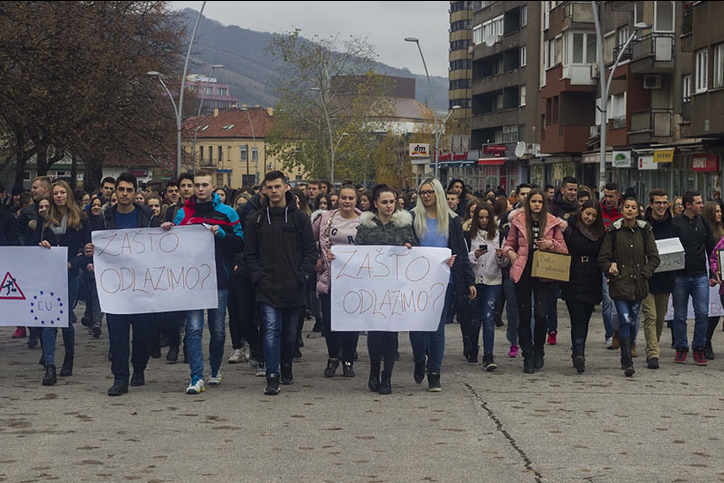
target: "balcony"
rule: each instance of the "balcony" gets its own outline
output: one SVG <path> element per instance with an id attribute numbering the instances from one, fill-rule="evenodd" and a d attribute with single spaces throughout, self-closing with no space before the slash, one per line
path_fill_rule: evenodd
<path id="1" fill-rule="evenodd" d="M 674 68 L 674 53 L 675 39 L 673 33 L 660 33 L 654 32 L 634 41 L 630 69 L 631 73 L 638 74 L 667 73 L 673 72 Z"/>
<path id="2" fill-rule="evenodd" d="M 587 143 L 590 133 L 590 124 L 584 125 L 578 125 L 562 123 L 547 125 L 541 133 L 541 152 L 548 154 L 579 153 L 583 152 L 587 150 Z"/>
<path id="3" fill-rule="evenodd" d="M 572 1 L 565 4 L 563 8 L 563 15 L 564 19 L 568 24 L 569 29 L 572 24 L 590 24 L 594 23 L 593 13 L 590 2 L 582 2 Z"/>
<path id="4" fill-rule="evenodd" d="M 632 59 L 633 55 L 633 46 L 630 42 L 626 48 L 621 55 L 620 61 L 623 62 L 623 61 Z M 623 48 L 623 45 L 619 45 L 614 47 L 613 54 L 613 60 L 617 59 L 619 54 Z M 610 65 L 613 61 L 609 63 Z"/>
<path id="5" fill-rule="evenodd" d="M 636 112 L 631 115 L 631 122 L 629 134 L 629 140 L 631 144 L 649 143 L 654 140 L 662 138 L 670 138 L 672 135 L 672 125 L 673 113 L 671 109 L 651 109 L 649 110 Z"/>

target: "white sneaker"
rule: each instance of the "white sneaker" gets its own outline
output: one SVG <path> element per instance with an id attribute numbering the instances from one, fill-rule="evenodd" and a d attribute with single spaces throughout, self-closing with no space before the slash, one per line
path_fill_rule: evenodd
<path id="1" fill-rule="evenodd" d="M 209 382 L 210 385 L 220 385 L 222 380 L 222 375 L 220 371 L 219 371 L 216 376 L 210 375 Z"/>
<path id="2" fill-rule="evenodd" d="M 242 345 L 241 352 L 241 362 L 245 362 L 249 361 L 250 357 L 250 349 L 249 345 L 245 340 Z"/>
<path id="3" fill-rule="evenodd" d="M 606 347 L 607 349 L 611 349 L 613 346 L 613 339 L 612 337 L 608 337 L 606 340 Z"/>
<path id="4" fill-rule="evenodd" d="M 186 394 L 200 394 L 200 393 L 205 391 L 205 387 L 204 380 L 202 379 L 198 379 L 195 384 L 194 382 L 190 383 L 186 390 Z"/>
<path id="5" fill-rule="evenodd" d="M 234 349 L 230 357 L 229 358 L 228 363 L 233 363 L 231 364 L 242 362 L 243 358 L 242 350 L 240 349 Z"/>

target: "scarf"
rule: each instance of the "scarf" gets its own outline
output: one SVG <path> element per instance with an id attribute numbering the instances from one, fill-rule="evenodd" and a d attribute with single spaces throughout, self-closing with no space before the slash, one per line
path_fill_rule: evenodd
<path id="1" fill-rule="evenodd" d="M 61 220 L 61 225 L 57 226 L 51 223 L 49 226 L 54 235 L 58 236 L 61 235 L 65 235 L 67 228 L 68 220 L 68 216 L 66 213 Z"/>

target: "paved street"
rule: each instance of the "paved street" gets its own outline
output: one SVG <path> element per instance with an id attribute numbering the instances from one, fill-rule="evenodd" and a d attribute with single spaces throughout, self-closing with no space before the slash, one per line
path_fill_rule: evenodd
<path id="1" fill-rule="evenodd" d="M 496 330 L 496 372 L 488 373 L 463 361 L 459 325 L 447 325 L 448 346 L 443 371 L 443 393 L 429 393 L 412 380 L 412 358 L 407 333 L 400 336 L 401 359 L 393 376 L 393 395 L 381 397 L 366 390 L 368 369 L 365 337 L 361 337 L 356 379 L 322 377 L 327 355 L 322 337 L 305 329 L 304 361 L 295 364 L 295 383 L 276 397 L 263 396 L 264 378 L 256 378 L 247 364 L 223 365 L 223 384 L 197 396 L 184 395 L 189 373 L 187 364 L 168 365 L 164 359 L 151 360 L 146 373 L 147 384 L 115 399 L 105 395 L 112 382 L 105 329 L 102 338 L 94 341 L 78 323 L 74 375 L 49 388 L 39 385 L 44 373 L 37 362 L 41 351 L 27 349 L 26 340 L 10 340 L 13 327 L 0 330 L 0 482 L 87 481 L 183 482 L 187 481 L 384 482 L 542 482 L 582 481 L 601 482 L 724 482 L 724 423 L 722 419 L 724 352 L 706 368 L 674 364 L 668 328 L 663 335 L 662 368 L 656 372 L 645 368 L 642 333 L 635 378 L 626 379 L 618 367 L 618 353 L 604 349 L 600 310 L 594 314 L 587 355 L 587 373 L 578 376 L 569 361 L 567 312 L 561 302 L 559 345 L 547 347 L 545 370 L 532 375 L 522 374 L 522 359 L 508 359 L 504 328 Z M 715 351 L 724 338 L 719 330 L 714 337 Z M 61 335 L 57 349 L 62 362 Z"/>

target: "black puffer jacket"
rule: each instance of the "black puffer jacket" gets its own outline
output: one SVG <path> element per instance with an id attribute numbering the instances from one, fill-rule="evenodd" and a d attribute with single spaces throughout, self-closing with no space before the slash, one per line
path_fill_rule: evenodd
<path id="1" fill-rule="evenodd" d="M 244 262 L 256 287 L 256 301 L 278 308 L 300 307 L 306 305 L 306 284 L 317 262 L 317 249 L 309 217 L 302 211 L 296 208 L 295 200 L 291 192 L 285 193 L 286 207 L 269 207 L 266 198 L 262 198 L 262 208 L 249 217 L 245 226 L 246 234 L 246 244 L 244 250 Z"/>
<path id="2" fill-rule="evenodd" d="M 672 223 L 673 219 L 668 208 L 666 211 L 662 220 L 657 220 L 653 218 L 651 206 L 646 210 L 644 218 L 652 227 L 655 240 L 667 239 L 676 237 Z M 673 293 L 676 271 L 668 271 L 654 274 L 649 280 L 649 288 L 651 293 L 656 294 L 660 294 Z"/>
<path id="3" fill-rule="evenodd" d="M 566 220 L 575 213 L 578 209 L 578 202 L 576 198 L 571 202 L 566 201 L 563 197 L 562 192 L 559 191 L 555 193 L 554 199 L 549 208 L 549 212 L 555 216 L 562 219 Z"/>
<path id="4" fill-rule="evenodd" d="M 581 220 L 576 214 L 569 218 L 568 226 L 563 235 L 571 257 L 571 261 L 569 282 L 561 284 L 561 296 L 564 300 L 595 305 L 599 304 L 602 300 L 602 273 L 598 264 L 598 257 L 603 241 L 603 235 L 596 240 L 591 239 L 582 233 L 578 227 Z"/>

